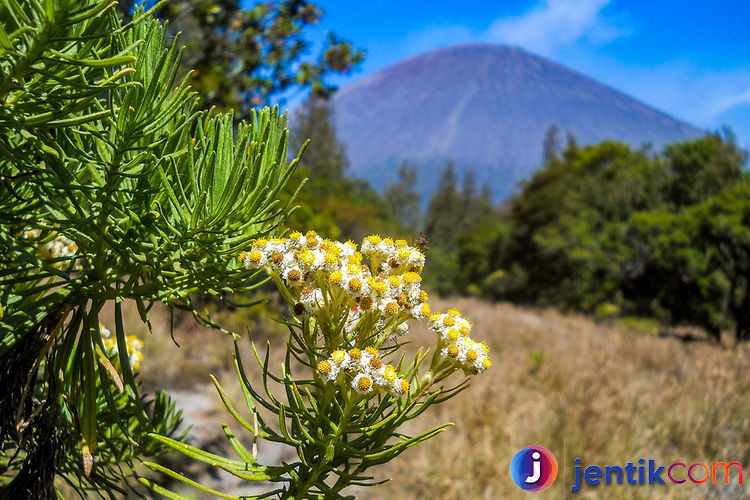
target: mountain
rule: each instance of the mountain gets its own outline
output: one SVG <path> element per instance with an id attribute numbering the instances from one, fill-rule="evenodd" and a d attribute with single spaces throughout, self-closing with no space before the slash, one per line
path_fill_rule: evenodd
<path id="1" fill-rule="evenodd" d="M 455 46 L 428 52 L 404 60 L 342 88 L 333 96 L 332 103 L 338 136 L 345 145 L 353 174 L 368 180 L 381 189 L 396 178 L 397 165 L 404 159 L 416 164 L 423 194 L 432 191 L 447 160 L 454 161 L 459 174 L 473 168 L 479 182 L 488 181 L 496 198 L 506 197 L 541 164 L 544 134 L 552 124 L 558 125 L 562 140 L 571 132 L 582 145 L 614 138 L 638 147 L 647 142 L 658 148 L 668 143 L 701 135 L 701 130 L 575 71 L 549 60 L 514 47 L 484 44 Z"/>

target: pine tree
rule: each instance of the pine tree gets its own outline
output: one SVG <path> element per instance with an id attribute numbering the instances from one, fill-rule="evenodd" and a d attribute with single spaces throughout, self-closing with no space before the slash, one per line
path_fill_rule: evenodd
<path id="1" fill-rule="evenodd" d="M 311 144 L 306 151 L 303 164 L 308 170 L 315 184 L 312 189 L 328 191 L 333 188 L 342 180 L 348 167 L 348 162 L 344 147 L 337 138 L 330 104 L 322 98 L 309 97 L 297 111 L 292 124 L 291 141 L 292 148 L 298 148 L 309 139 Z"/>
<path id="2" fill-rule="evenodd" d="M 559 135 L 560 131 L 558 126 L 555 124 L 551 124 L 545 133 L 543 144 L 543 161 L 545 165 L 558 159 L 560 152 L 561 144 Z"/>
<path id="3" fill-rule="evenodd" d="M 413 231 L 417 229 L 420 218 L 420 196 L 416 189 L 417 172 L 416 168 L 405 162 L 400 165 L 398 172 L 398 182 L 387 187 L 384 194 L 385 199 L 389 206 L 393 217 L 405 228 Z"/>
<path id="4" fill-rule="evenodd" d="M 486 216 L 490 214 L 493 209 L 493 205 L 491 189 L 488 182 L 483 183 L 478 202 L 480 216 Z"/>
<path id="5" fill-rule="evenodd" d="M 455 246 L 458 236 L 464 228 L 465 218 L 463 210 L 465 200 L 458 188 L 453 164 L 449 163 L 442 172 L 438 188 L 432 197 L 430 201 L 426 215 L 425 228 L 427 235 L 433 244 L 451 249 Z"/>

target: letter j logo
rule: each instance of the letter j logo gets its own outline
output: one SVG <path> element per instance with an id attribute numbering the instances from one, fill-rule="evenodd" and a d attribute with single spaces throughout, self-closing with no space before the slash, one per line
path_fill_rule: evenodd
<path id="1" fill-rule="evenodd" d="M 551 486 L 556 477 L 558 468 L 556 460 L 553 454 L 545 448 L 540 446 L 527 446 L 518 451 L 514 456 L 510 468 L 512 477 L 517 486 L 526 491 L 535 492 L 541 491 Z"/>

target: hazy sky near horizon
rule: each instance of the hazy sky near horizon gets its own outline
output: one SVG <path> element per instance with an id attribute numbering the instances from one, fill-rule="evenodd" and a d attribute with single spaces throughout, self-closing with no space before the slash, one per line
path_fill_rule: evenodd
<path id="1" fill-rule="evenodd" d="M 701 128 L 715 130 L 727 124 L 736 132 L 740 145 L 750 145 L 750 1 L 704 0 L 661 1 L 645 0 L 544 0 L 504 1 L 454 0 L 353 2 L 349 0 L 321 0 L 326 15 L 317 34 L 330 30 L 367 50 L 367 58 L 360 71 L 337 81 L 340 85 L 361 78 L 408 56 L 432 49 L 463 43 L 500 43 L 518 46 L 563 64 Z"/>

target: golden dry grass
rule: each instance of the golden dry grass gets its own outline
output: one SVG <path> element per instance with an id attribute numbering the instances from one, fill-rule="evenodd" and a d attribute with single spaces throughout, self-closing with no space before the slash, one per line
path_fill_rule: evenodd
<path id="1" fill-rule="evenodd" d="M 538 311 L 500 304 L 494 305 L 471 299 L 434 302 L 434 310 L 455 306 L 473 321 L 475 336 L 491 344 L 494 367 L 476 379 L 467 391 L 410 425 L 413 432 L 448 420 L 457 424 L 431 441 L 410 450 L 394 462 L 374 470 L 377 477 L 394 479 L 389 484 L 359 493 L 372 498 L 430 498 L 463 499 L 525 498 L 526 494 L 513 485 L 508 468 L 513 455 L 521 447 L 533 444 L 545 446 L 557 456 L 559 471 L 556 483 L 537 498 L 562 498 L 565 487 L 569 496 L 574 458 L 580 458 L 584 465 L 620 465 L 643 458 L 666 464 L 674 462 L 750 462 L 750 381 L 746 347 L 730 350 L 699 341 L 689 343 L 595 323 L 584 317 L 562 315 L 552 310 Z M 167 334 L 146 336 L 144 374 L 150 385 L 184 386 L 207 381 L 206 371 L 218 373 L 222 382 L 231 386 L 231 342 L 220 334 L 195 326 L 188 317 L 175 334 L 183 348 L 173 347 Z M 660 486 L 584 486 L 579 495 L 598 498 L 670 498 L 743 497 L 747 490 L 738 486 L 671 484 Z M 413 346 L 434 344 L 434 334 L 419 327 L 411 331 Z M 283 335 L 273 333 L 275 352 L 281 355 Z M 155 329 L 166 330 L 164 315 L 157 315 Z M 137 321 L 131 321 L 131 329 L 138 329 Z"/>

